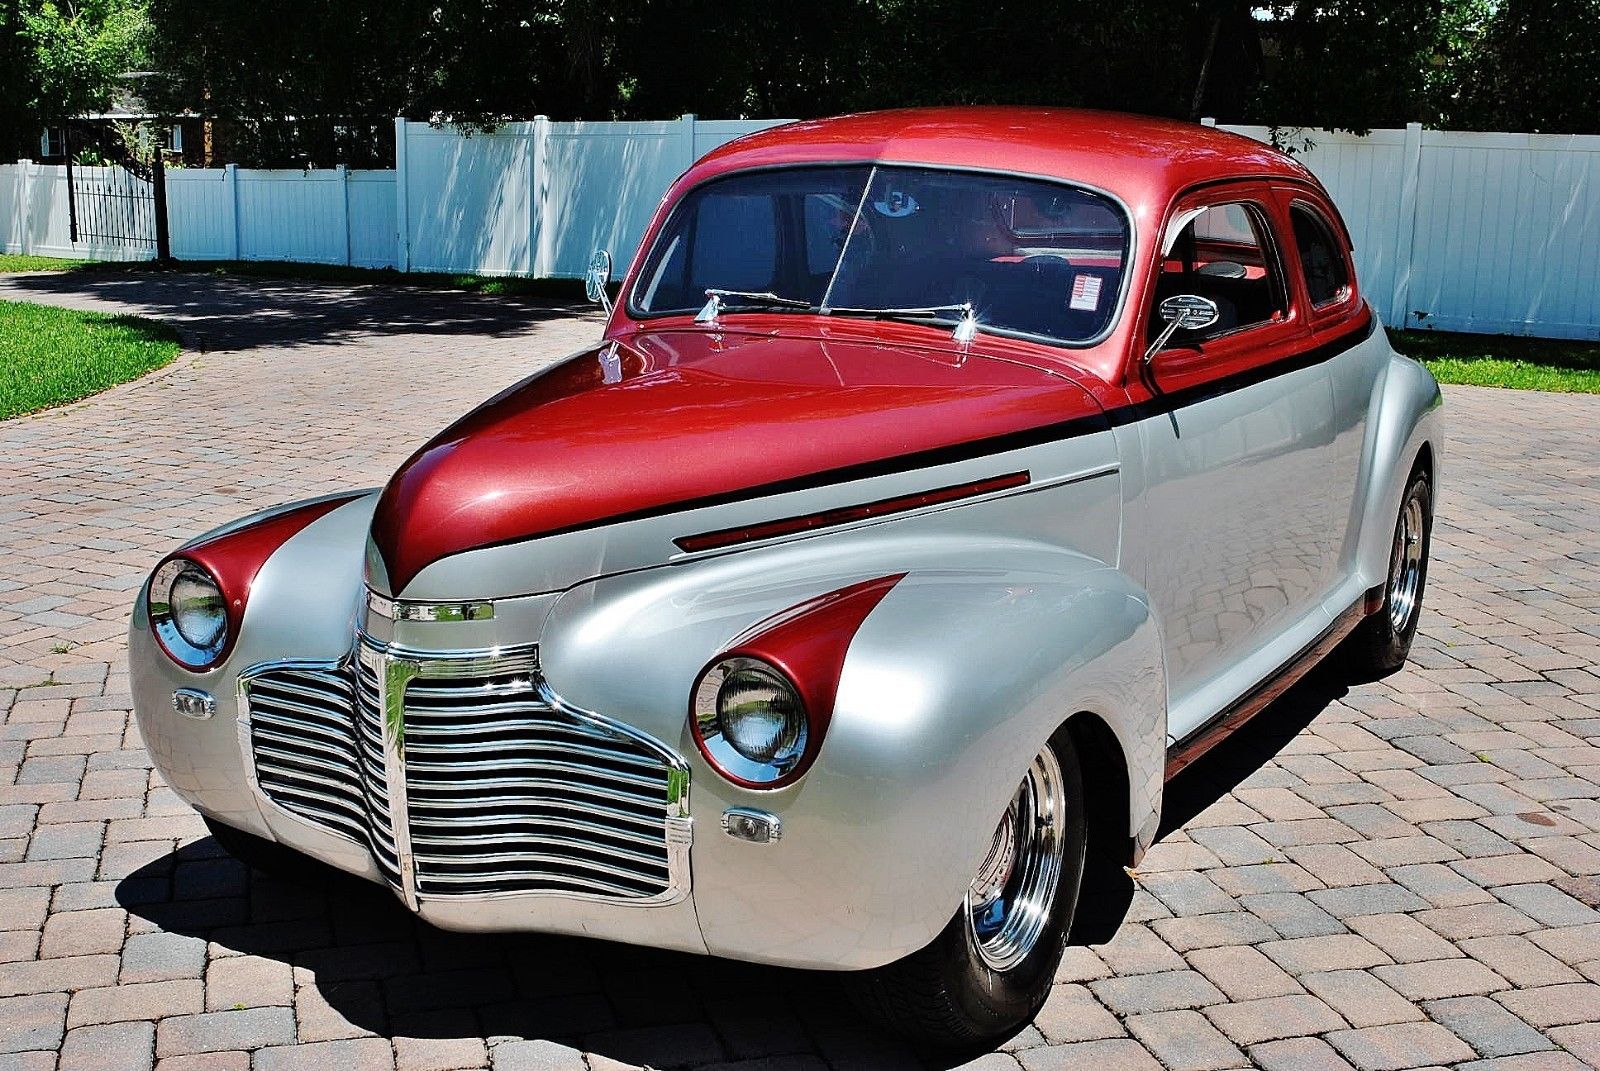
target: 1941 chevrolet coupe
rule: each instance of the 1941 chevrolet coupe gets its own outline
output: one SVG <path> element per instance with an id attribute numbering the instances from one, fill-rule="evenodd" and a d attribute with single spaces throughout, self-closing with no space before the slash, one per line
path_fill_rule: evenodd
<path id="1" fill-rule="evenodd" d="M 845 971 L 871 1007 L 929 1046 L 981 1046 L 1018 1029 L 1043 1003 L 1091 868 L 1135 866 L 1157 834 L 1164 782 L 1333 649 L 1358 673 L 1379 674 L 1404 662 L 1418 621 L 1441 456 L 1440 390 L 1422 366 L 1395 354 L 1355 282 L 1346 227 L 1317 179 L 1272 147 L 1204 127 L 1081 111 L 984 108 L 874 113 L 782 126 L 731 143 L 696 163 L 666 194 L 610 307 L 609 256 L 598 254 L 588 283 L 610 312 L 601 343 L 502 391 L 419 448 L 384 487 L 274 508 L 199 537 L 162 560 L 137 598 L 129 646 L 138 723 L 158 769 L 231 852 L 258 864 L 306 855 L 387 886 L 420 917 L 447 929 L 570 933 L 780 965 Z"/>

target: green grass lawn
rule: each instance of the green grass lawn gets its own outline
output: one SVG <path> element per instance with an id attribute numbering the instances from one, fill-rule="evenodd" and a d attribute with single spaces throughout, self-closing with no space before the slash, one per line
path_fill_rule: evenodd
<path id="1" fill-rule="evenodd" d="M 87 260 L 57 258 L 28 255 L 0 253 L 0 274 L 15 272 L 54 271 L 77 269 L 95 263 Z"/>
<path id="2" fill-rule="evenodd" d="M 1390 332 L 1391 341 L 1396 349 L 1423 362 L 1442 383 L 1474 385 L 1559 392 L 1600 393 L 1600 342 L 1546 339 L 1423 331 Z"/>
<path id="3" fill-rule="evenodd" d="M 0 419 L 70 402 L 136 378 L 171 362 L 180 351 L 176 332 L 161 323 L 130 316 L 92 313 L 0 300 Z"/>

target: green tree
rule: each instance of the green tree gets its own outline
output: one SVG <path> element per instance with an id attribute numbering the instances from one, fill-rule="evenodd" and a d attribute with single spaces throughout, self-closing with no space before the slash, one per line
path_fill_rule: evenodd
<path id="1" fill-rule="evenodd" d="M 35 53 L 31 42 L 25 35 L 24 8 L 22 0 L 0 0 L 0 163 L 12 162 L 21 157 L 37 155 L 41 124 L 33 112 L 35 92 Z"/>
<path id="2" fill-rule="evenodd" d="M 32 47 L 33 96 L 29 110 L 38 121 L 55 122 L 107 109 L 124 83 L 120 76 L 141 66 L 147 23 L 143 3 L 133 0 L 43 0 L 34 8 L 21 10 L 22 36 Z"/>
<path id="3" fill-rule="evenodd" d="M 1600 133 L 1600 0 L 1500 0 L 1484 20 L 1481 35 L 1466 54 L 1453 85 L 1452 99 L 1442 108 L 1448 121 L 1479 129 L 1557 133 Z"/>
<path id="4" fill-rule="evenodd" d="M 1445 45 L 1451 24 L 1447 14 L 1453 0 L 1328 0 L 1315 4 L 1292 0 L 1276 0 L 1263 6 L 1259 25 L 1266 61 L 1262 77 L 1251 96 L 1245 113 L 1250 120 L 1274 125 L 1317 127 L 1360 132 L 1430 119 L 1430 77 L 1435 57 Z"/>

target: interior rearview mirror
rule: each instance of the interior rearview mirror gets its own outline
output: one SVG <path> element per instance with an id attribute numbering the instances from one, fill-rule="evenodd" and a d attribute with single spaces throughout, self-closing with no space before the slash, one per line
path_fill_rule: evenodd
<path id="1" fill-rule="evenodd" d="M 1144 355 L 1146 364 L 1163 349 L 1177 330 L 1193 331 L 1208 328 L 1218 321 L 1220 313 L 1217 303 L 1200 295 L 1182 294 L 1169 297 L 1159 303 L 1157 311 L 1166 326 Z"/>
<path id="2" fill-rule="evenodd" d="M 611 310 L 611 304 L 607 288 L 611 278 L 612 268 L 612 257 L 606 249 L 597 249 L 593 253 L 585 274 L 585 293 L 589 301 L 600 304 L 609 316 Z"/>

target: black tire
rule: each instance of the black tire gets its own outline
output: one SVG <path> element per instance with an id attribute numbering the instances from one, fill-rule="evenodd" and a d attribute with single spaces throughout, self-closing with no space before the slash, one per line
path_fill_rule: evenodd
<path id="1" fill-rule="evenodd" d="M 1067 814 L 1062 837 L 1061 871 L 1045 928 L 1022 960 L 1003 972 L 990 969 L 979 952 L 965 902 L 936 939 L 921 950 L 889 965 L 845 976 L 847 989 L 860 1009 L 926 1054 L 959 1055 L 985 1050 L 1015 1034 L 1035 1016 L 1048 997 L 1076 910 L 1084 871 L 1087 839 L 1082 776 L 1076 751 L 1065 727 L 1048 742 L 1060 769 Z"/>
<path id="2" fill-rule="evenodd" d="M 311 858 L 277 843 L 219 822 L 206 816 L 204 820 L 211 835 L 229 855 L 248 866 L 270 876 L 298 882 L 315 881 L 326 875 L 327 870 Z"/>
<path id="3" fill-rule="evenodd" d="M 1390 570 L 1385 580 L 1383 604 L 1379 611 L 1366 617 L 1352 632 L 1343 646 L 1343 663 L 1348 672 L 1359 681 L 1376 679 L 1398 670 L 1406 661 L 1416 633 L 1424 597 L 1431 546 L 1433 507 L 1431 480 L 1427 470 L 1419 468 L 1412 473 L 1401 501 L 1391 545 Z M 1404 601 L 1403 615 L 1395 609 L 1401 591 L 1396 579 L 1402 568 L 1402 557 L 1405 553 L 1407 513 L 1415 502 L 1421 514 L 1420 559 L 1417 563 L 1413 598 Z"/>

